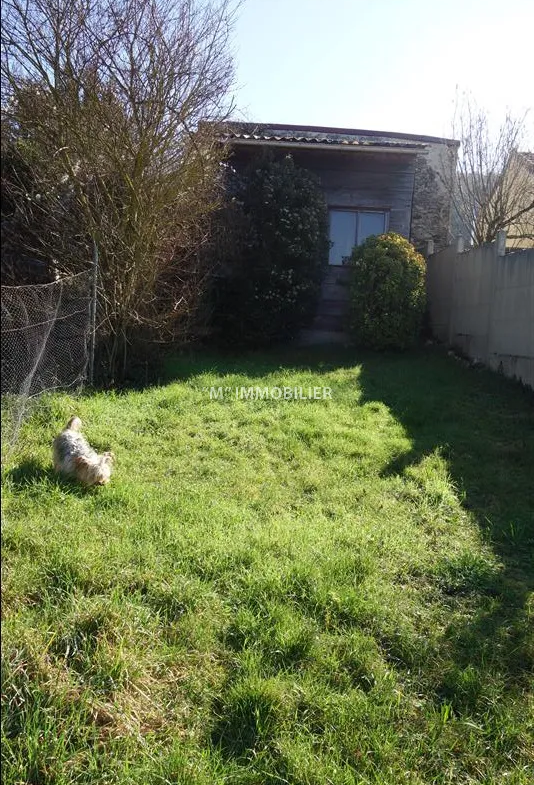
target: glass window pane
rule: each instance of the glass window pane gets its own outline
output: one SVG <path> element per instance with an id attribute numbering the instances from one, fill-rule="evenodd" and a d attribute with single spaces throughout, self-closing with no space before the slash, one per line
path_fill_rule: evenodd
<path id="1" fill-rule="evenodd" d="M 337 210 L 330 210 L 330 240 L 332 244 L 330 249 L 329 260 L 329 264 L 334 265 L 340 265 L 344 263 L 344 257 L 349 257 L 356 242 L 357 212 Z"/>
<path id="2" fill-rule="evenodd" d="M 381 212 L 361 212 L 359 215 L 358 244 L 363 243 L 369 236 L 382 234 L 385 230 L 385 213 Z"/>

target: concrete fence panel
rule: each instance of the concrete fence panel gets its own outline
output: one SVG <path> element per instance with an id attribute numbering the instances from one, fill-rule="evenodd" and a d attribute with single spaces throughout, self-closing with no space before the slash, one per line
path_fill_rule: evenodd
<path id="1" fill-rule="evenodd" d="M 461 252 L 454 245 L 428 257 L 427 291 L 432 329 L 437 338 L 455 347 L 468 356 L 523 382 L 534 388 L 534 249 L 522 250 L 504 256 L 502 238 L 500 243 L 493 243 Z"/>
<path id="2" fill-rule="evenodd" d="M 502 370 L 506 375 L 519 378 L 534 388 L 534 248 L 526 251 L 519 251 L 498 259 L 495 272 L 494 282 L 492 315 L 489 339 L 489 365 L 495 369 Z"/>

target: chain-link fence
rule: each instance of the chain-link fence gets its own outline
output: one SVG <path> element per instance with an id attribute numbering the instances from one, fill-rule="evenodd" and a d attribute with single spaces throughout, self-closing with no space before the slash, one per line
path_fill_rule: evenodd
<path id="1" fill-rule="evenodd" d="M 90 270 L 47 284 L 16 286 L 3 286 L 1 296 L 1 385 L 2 407 L 2 465 L 15 444 L 20 426 L 29 409 L 29 403 L 42 393 L 59 389 L 80 389 L 86 380 L 90 363 L 92 316 L 94 312 L 93 274 Z"/>

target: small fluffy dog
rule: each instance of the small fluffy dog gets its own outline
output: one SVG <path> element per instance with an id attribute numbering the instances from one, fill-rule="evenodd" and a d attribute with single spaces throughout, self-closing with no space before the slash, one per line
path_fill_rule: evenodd
<path id="1" fill-rule="evenodd" d="M 114 454 L 110 452 L 105 452 L 101 455 L 97 454 L 91 447 L 81 432 L 82 423 L 79 417 L 74 416 L 68 422 L 65 428 L 56 438 L 53 443 L 53 458 L 55 470 L 64 475 L 75 478 L 88 486 L 95 485 L 106 485 L 110 480 L 114 459 Z"/>

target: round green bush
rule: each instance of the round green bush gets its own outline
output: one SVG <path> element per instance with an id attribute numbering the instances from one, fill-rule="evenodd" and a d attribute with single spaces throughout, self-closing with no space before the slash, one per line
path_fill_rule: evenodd
<path id="1" fill-rule="evenodd" d="M 225 254 L 224 265 L 226 273 L 219 282 L 216 294 L 216 327 L 220 342 L 243 347 L 262 346 L 292 338 L 313 319 L 328 256 L 328 212 L 318 179 L 307 170 L 296 165 L 290 155 L 278 160 L 267 156 L 253 162 L 244 172 L 236 174 L 229 192 L 234 196 L 232 211 L 228 212 L 232 226 L 240 225 L 240 232 L 233 234 L 231 246 Z"/>
<path id="2" fill-rule="evenodd" d="M 420 333 L 426 302 L 425 282 L 426 266 L 423 256 L 417 252 L 410 242 L 396 233 L 369 237 L 363 244 L 354 248 L 350 262 L 352 270 L 350 293 L 350 325 L 353 336 L 358 344 L 376 349 L 398 348 L 403 349 L 413 345 Z"/>

